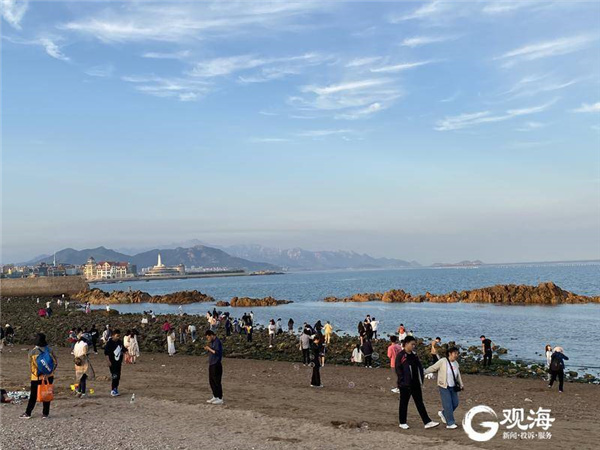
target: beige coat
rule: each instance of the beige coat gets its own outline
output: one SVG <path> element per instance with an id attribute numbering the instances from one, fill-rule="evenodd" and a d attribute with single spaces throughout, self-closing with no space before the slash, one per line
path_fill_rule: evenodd
<path id="1" fill-rule="evenodd" d="M 424 374 L 437 373 L 437 383 L 439 387 L 446 388 L 448 387 L 447 381 L 447 377 L 452 377 L 452 373 L 448 371 L 447 362 L 447 358 L 442 358 L 436 362 L 436 363 L 424 370 Z M 455 374 L 457 384 L 462 388 L 465 388 L 461 377 L 460 371 L 456 369 Z"/>

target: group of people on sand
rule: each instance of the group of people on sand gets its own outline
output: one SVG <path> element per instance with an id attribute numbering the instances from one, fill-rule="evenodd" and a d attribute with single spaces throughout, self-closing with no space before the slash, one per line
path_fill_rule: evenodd
<path id="1" fill-rule="evenodd" d="M 426 430 L 441 425 L 430 417 L 423 400 L 422 388 L 426 379 L 431 379 L 436 375 L 441 407 L 437 414 L 440 420 L 449 429 L 457 428 L 454 413 L 459 404 L 459 394 L 465 387 L 460 370 L 459 361 L 460 353 L 458 348 L 451 346 L 443 351 L 440 338 L 436 337 L 429 345 L 430 365 L 425 369 L 416 351 L 417 339 L 401 324 L 395 335 L 390 336 L 387 354 L 396 382 L 391 392 L 399 395 L 398 426 L 404 430 L 408 430 L 408 405 L 412 399 Z M 36 336 L 35 346 L 28 354 L 30 371 L 31 391 L 26 410 L 20 417 L 30 418 L 37 401 L 42 403 L 42 417 L 47 418 L 50 412 L 50 405 L 53 398 L 52 387 L 58 360 L 53 350 L 49 347 L 44 334 L 40 333 Z M 107 325 L 102 334 L 105 360 L 109 370 L 111 381 L 110 397 L 118 397 L 123 363 L 135 363 L 139 353 L 138 331 L 134 329 L 127 331 L 123 337 L 120 331 Z M 320 369 L 325 365 L 326 347 L 332 343 L 333 327 L 328 320 L 324 325 L 318 320 L 313 326 L 305 322 L 300 332 L 299 343 L 303 365 L 312 367 L 310 387 L 323 388 Z M 80 398 L 85 398 L 88 391 L 87 383 L 95 378 L 96 372 L 90 360 L 91 351 L 97 352 L 96 341 L 93 337 L 98 335 L 97 327 L 93 326 L 85 332 L 82 328 L 75 329 L 76 340 L 72 347 L 75 376 L 74 393 Z M 209 381 L 213 397 L 206 402 L 213 405 L 223 405 L 222 368 L 223 345 L 210 323 L 205 333 L 209 370 Z M 372 368 L 373 350 L 372 341 L 376 339 L 379 322 L 368 315 L 359 325 L 359 342 L 351 355 L 352 361 Z M 561 347 L 545 348 L 550 388 L 557 378 L 559 382 L 559 392 L 563 392 L 564 383 L 564 361 L 568 360 Z M 481 340 L 484 367 L 489 367 L 492 359 L 492 341 L 483 334 Z M 284 332 L 280 320 L 271 319 L 266 329 L 271 347 L 277 335 Z M 167 336 L 169 357 L 174 354 L 175 329 L 166 320 L 162 327 Z M 197 338 L 196 326 L 179 327 L 179 333 L 184 333 L 195 342 Z M 248 327 L 252 328 L 254 319 L 251 312 L 240 319 L 248 334 Z M 217 323 L 232 321 L 230 317 L 217 314 Z M 288 321 L 288 332 L 294 333 L 293 320 Z"/>

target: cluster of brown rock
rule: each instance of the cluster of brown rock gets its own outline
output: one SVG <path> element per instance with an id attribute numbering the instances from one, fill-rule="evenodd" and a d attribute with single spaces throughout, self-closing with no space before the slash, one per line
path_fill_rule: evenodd
<path id="1" fill-rule="evenodd" d="M 220 301 L 216 303 L 216 306 L 225 307 L 252 307 L 275 306 L 285 304 L 293 303 L 292 301 L 286 300 L 278 300 L 272 297 L 268 296 L 269 297 L 260 298 L 238 297 L 233 297 L 230 302 Z"/>
<path id="2" fill-rule="evenodd" d="M 153 296 L 145 292 L 137 290 L 135 291 L 118 291 L 106 292 L 96 288 L 89 291 L 81 292 L 72 296 L 73 299 L 83 303 L 88 302 L 92 304 L 116 304 L 139 303 L 155 303 L 178 304 L 186 304 L 200 302 L 213 302 L 214 298 L 196 290 L 190 291 L 182 291 L 164 295 L 159 295 Z"/>
<path id="3" fill-rule="evenodd" d="M 521 285 L 499 285 L 478 289 L 458 292 L 454 291 L 450 293 L 437 295 L 429 293 L 414 296 L 400 289 L 391 290 L 384 293 L 363 293 L 344 298 L 330 297 L 325 298 L 324 302 L 357 302 L 380 301 L 390 303 L 418 302 L 453 303 L 461 302 L 471 303 L 518 304 L 537 304 L 548 305 L 582 303 L 600 303 L 600 296 L 592 297 L 578 295 L 560 288 L 552 282 L 544 282 L 537 286 Z"/>

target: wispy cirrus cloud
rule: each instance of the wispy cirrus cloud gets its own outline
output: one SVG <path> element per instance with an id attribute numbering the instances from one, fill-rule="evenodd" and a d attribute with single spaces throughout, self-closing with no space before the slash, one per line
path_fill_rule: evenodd
<path id="1" fill-rule="evenodd" d="M 441 1 L 433 1 L 424 4 L 407 14 L 397 14 L 389 17 L 389 21 L 392 23 L 399 23 L 411 20 L 421 20 L 426 19 L 443 14 L 443 12 L 448 10 L 453 6 Z"/>
<path id="2" fill-rule="evenodd" d="M 94 66 L 89 68 L 84 71 L 87 75 L 94 77 L 104 78 L 108 78 L 112 76 L 116 68 L 111 64 L 105 64 L 103 65 Z"/>
<path id="3" fill-rule="evenodd" d="M 309 137 L 314 138 L 325 137 L 335 135 L 346 135 L 355 133 L 355 130 L 349 129 L 322 129 L 318 130 L 309 130 L 300 132 L 295 135 L 302 137 Z"/>
<path id="4" fill-rule="evenodd" d="M 504 61 L 504 67 L 510 67 L 519 62 L 528 61 L 568 54 L 584 49 L 598 38 L 588 35 L 579 35 L 576 36 L 561 38 L 529 44 L 504 53 L 493 59 Z"/>
<path id="5" fill-rule="evenodd" d="M 191 78 L 177 77 L 160 77 L 151 75 L 149 76 L 125 76 L 121 78 L 124 81 L 132 84 L 136 91 L 149 95 L 161 98 L 168 98 L 186 102 L 199 100 L 212 91 L 214 87 L 213 84 L 204 80 L 199 80 Z"/>
<path id="6" fill-rule="evenodd" d="M 168 52 L 146 52 L 142 54 L 142 58 L 155 59 L 184 59 L 190 56 L 191 52 L 188 50 L 182 50 L 184 51 Z"/>
<path id="7" fill-rule="evenodd" d="M 525 132 L 538 130 L 546 127 L 547 125 L 546 123 L 533 121 L 529 121 L 524 123 L 521 127 L 520 127 L 515 130 Z"/>
<path id="8" fill-rule="evenodd" d="M 377 62 L 382 60 L 384 58 L 380 56 L 373 56 L 371 57 L 366 57 L 356 58 L 349 61 L 346 65 L 346 67 L 350 68 L 355 67 L 361 67 L 366 65 L 370 65 Z"/>
<path id="9" fill-rule="evenodd" d="M 571 110 L 571 112 L 580 113 L 593 113 L 600 112 L 600 102 L 590 104 L 584 103 L 578 108 Z"/>
<path id="10" fill-rule="evenodd" d="M 555 100 L 544 104 L 531 107 L 516 109 L 511 109 L 499 114 L 494 114 L 489 111 L 484 111 L 472 113 L 466 113 L 447 117 L 437 122 L 435 128 L 438 131 L 449 131 L 458 130 L 475 126 L 480 124 L 500 122 L 512 119 L 517 117 L 540 113 L 546 110 L 557 101 Z"/>
<path id="11" fill-rule="evenodd" d="M 408 70 L 430 64 L 436 61 L 432 60 L 425 61 L 409 62 L 382 66 L 370 69 L 370 72 L 375 73 L 393 73 L 400 72 Z"/>
<path id="12" fill-rule="evenodd" d="M 21 22 L 26 13 L 28 9 L 28 0 L 0 0 L 0 8 L 2 11 L 2 16 L 4 20 L 16 29 L 21 30 Z"/>
<path id="13" fill-rule="evenodd" d="M 455 40 L 459 37 L 456 36 L 413 36 L 415 37 L 405 38 L 400 45 L 405 47 L 414 48 L 426 45 L 445 42 Z"/>
<path id="14" fill-rule="evenodd" d="M 22 45 L 28 45 L 39 46 L 43 48 L 47 55 L 59 60 L 66 61 L 70 61 L 70 58 L 63 53 L 61 47 L 56 43 L 60 41 L 60 38 L 45 36 L 35 39 L 26 39 L 18 37 L 10 36 L 2 36 L 2 38 L 12 43 Z"/>
<path id="15" fill-rule="evenodd" d="M 341 114 L 337 114 L 334 118 L 339 119 L 354 120 L 362 118 L 381 111 L 386 108 L 381 102 L 376 102 L 371 104 L 364 108 L 361 108 L 356 110 Z"/>
<path id="16" fill-rule="evenodd" d="M 540 2 L 523 0 L 519 1 L 503 1 L 493 1 L 486 3 L 483 7 L 481 11 L 485 14 L 490 15 L 496 15 L 509 13 L 538 4 L 538 6 Z"/>

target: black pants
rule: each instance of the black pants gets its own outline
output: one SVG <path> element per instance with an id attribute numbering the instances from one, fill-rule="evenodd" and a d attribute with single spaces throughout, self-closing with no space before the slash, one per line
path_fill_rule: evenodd
<path id="1" fill-rule="evenodd" d="M 35 407 L 37 400 L 38 387 L 41 381 L 35 380 L 31 380 L 31 388 L 30 395 L 28 403 L 26 410 L 26 414 L 30 416 L 32 412 Z M 50 410 L 50 402 L 43 402 L 43 415 L 48 417 Z M 48 380 L 50 384 L 53 384 L 53 377 L 49 377 Z"/>
<path id="2" fill-rule="evenodd" d="M 372 355 L 365 355 L 365 367 L 369 367 L 372 366 Z"/>
<path id="3" fill-rule="evenodd" d="M 550 379 L 549 386 L 553 385 L 557 377 L 558 377 L 559 383 L 559 391 L 563 391 L 564 374 L 564 370 L 560 369 L 562 370 L 556 371 L 550 371 L 551 378 Z"/>
<path id="4" fill-rule="evenodd" d="M 316 363 L 315 362 L 315 366 L 313 368 L 311 381 L 311 385 L 314 386 L 321 386 L 320 371 L 320 365 Z"/>
<path id="5" fill-rule="evenodd" d="M 303 360 L 303 364 L 307 364 L 306 365 L 310 363 L 310 349 L 302 349 Z"/>
<path id="6" fill-rule="evenodd" d="M 412 397 L 419 413 L 424 424 L 428 424 L 431 420 L 428 415 L 422 397 L 422 391 L 420 386 L 413 386 L 407 387 L 400 388 L 399 418 L 399 424 L 407 424 L 407 413 L 409 401 L 412 395 Z"/>
<path id="7" fill-rule="evenodd" d="M 252 334 L 250 331 L 247 335 L 247 342 L 252 342 Z"/>
<path id="8" fill-rule="evenodd" d="M 82 394 L 85 394 L 86 392 L 86 386 L 87 374 L 83 374 L 80 379 L 79 381 L 78 392 Z"/>
<path id="9" fill-rule="evenodd" d="M 123 364 L 119 363 L 118 364 L 113 362 L 111 365 L 110 370 L 111 375 L 112 379 L 111 388 L 113 390 L 118 390 L 119 385 L 121 376 L 121 371 L 122 365 Z"/>
<path id="10" fill-rule="evenodd" d="M 489 352 L 485 352 L 483 358 L 483 366 L 491 366 L 492 358 L 492 353 L 490 350 Z"/>
<path id="11" fill-rule="evenodd" d="M 93 348 L 93 350 L 96 354 L 97 352 L 97 342 L 98 341 L 94 340 L 92 342 Z"/>
<path id="12" fill-rule="evenodd" d="M 222 399 L 223 395 L 222 388 L 222 375 L 223 371 L 221 362 L 217 362 L 219 363 L 209 365 L 209 382 L 213 393 L 213 397 L 217 398 Z"/>

